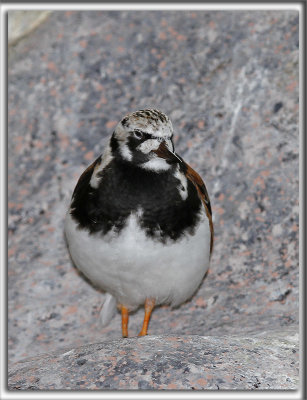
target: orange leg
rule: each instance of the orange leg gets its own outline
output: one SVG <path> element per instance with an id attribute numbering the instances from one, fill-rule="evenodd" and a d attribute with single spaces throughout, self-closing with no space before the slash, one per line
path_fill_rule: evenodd
<path id="1" fill-rule="evenodd" d="M 128 310 L 125 306 L 121 305 L 121 309 L 122 323 L 122 336 L 125 337 L 123 338 L 128 337 L 128 323 L 129 315 Z"/>
<path id="2" fill-rule="evenodd" d="M 155 299 L 151 298 L 147 298 L 145 302 L 145 312 L 143 324 L 142 329 L 138 336 L 143 336 L 147 335 L 148 326 L 151 313 L 155 305 Z"/>

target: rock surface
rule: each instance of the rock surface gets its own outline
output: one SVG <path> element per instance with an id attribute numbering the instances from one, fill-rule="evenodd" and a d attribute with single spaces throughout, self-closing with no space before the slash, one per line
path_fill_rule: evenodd
<path id="1" fill-rule="evenodd" d="M 297 353 L 298 339 L 298 256 L 299 218 L 298 165 L 299 146 L 298 117 L 298 11 L 190 11 L 127 11 L 71 12 L 52 12 L 44 23 L 15 46 L 9 61 L 8 103 L 8 211 L 9 215 L 8 292 L 9 388 L 94 388 L 167 388 L 296 389 L 298 384 Z M 104 296 L 80 275 L 70 261 L 63 235 L 63 219 L 78 176 L 92 160 L 100 154 L 117 121 L 129 111 L 154 106 L 169 115 L 174 124 L 176 151 L 202 175 L 207 185 L 213 207 L 215 230 L 215 246 L 209 274 L 192 300 L 174 310 L 165 306 L 154 310 L 149 329 L 150 337 L 121 339 L 119 313 L 105 329 L 99 326 L 99 312 Z M 130 336 L 136 335 L 142 323 L 143 311 L 139 310 L 130 317 Z"/>
<path id="2" fill-rule="evenodd" d="M 8 11 L 8 45 L 10 46 L 15 44 L 21 39 L 30 33 L 46 20 L 46 18 L 50 15 L 50 11 L 33 11 L 26 10 L 22 11 Z"/>
<path id="3" fill-rule="evenodd" d="M 278 334 L 267 333 L 259 337 L 236 337 L 184 335 L 178 336 L 163 335 L 138 338 L 121 339 L 83 346 L 75 349 L 35 357 L 14 364 L 10 372 L 10 389 L 28 390 L 49 389 L 90 389 L 94 390 L 117 389 L 178 389 L 199 390 L 203 389 L 222 390 L 240 389 L 244 390 L 265 389 L 297 389 L 298 379 L 292 372 L 298 369 L 297 337 L 288 336 L 279 339 Z"/>

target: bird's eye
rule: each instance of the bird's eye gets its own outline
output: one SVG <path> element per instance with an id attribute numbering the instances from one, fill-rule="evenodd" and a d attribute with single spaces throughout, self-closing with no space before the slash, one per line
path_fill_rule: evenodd
<path id="1" fill-rule="evenodd" d="M 135 130 L 133 133 L 135 138 L 136 137 L 138 139 L 142 139 L 144 136 L 143 132 L 138 130 Z"/>

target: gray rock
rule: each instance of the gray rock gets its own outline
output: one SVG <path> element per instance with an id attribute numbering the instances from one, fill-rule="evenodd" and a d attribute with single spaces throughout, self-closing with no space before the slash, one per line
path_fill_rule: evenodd
<path id="1" fill-rule="evenodd" d="M 155 390 L 159 389 L 222 390 L 240 389 L 244 390 L 267 389 L 296 389 L 298 384 L 298 335 L 291 333 L 281 335 L 270 332 L 265 335 L 245 337 L 202 336 L 194 335 L 178 336 L 168 335 L 133 338 L 86 345 L 75 349 L 30 358 L 14 364 L 9 375 L 9 389 L 30 390 L 70 389 L 74 390 L 81 389 L 99 390 L 130 389 Z"/>
<path id="2" fill-rule="evenodd" d="M 49 11 L 36 11 L 25 10 L 21 11 L 8 11 L 8 45 L 11 46 L 17 43 L 21 39 L 32 32 L 35 29 L 42 23 L 44 22 L 51 12 Z"/>
<path id="3" fill-rule="evenodd" d="M 175 385 L 179 388 L 251 388 L 298 388 L 297 357 L 289 343 L 298 331 L 299 210 L 298 55 L 298 11 L 134 11 L 54 12 L 32 33 L 18 42 L 9 61 L 8 90 L 8 243 L 8 342 L 10 387 L 32 388 L 91 388 L 118 387 L 148 389 L 156 385 Z M 205 180 L 212 201 L 215 230 L 215 246 L 209 273 L 194 297 L 179 308 L 160 307 L 153 312 L 147 338 L 121 340 L 119 313 L 105 329 L 99 325 L 99 312 L 104 296 L 75 269 L 70 260 L 63 235 L 63 221 L 77 178 L 89 163 L 100 154 L 117 121 L 128 112 L 145 107 L 156 107 L 170 116 L 174 125 L 176 150 Z M 142 325 L 143 309 L 130 316 L 129 329 L 130 336 L 136 335 Z M 160 363 L 154 358 L 159 349 L 163 350 L 161 366 L 167 370 L 167 374 L 158 371 Z M 204 377 L 200 365 L 204 362 L 209 373 L 213 379 Z M 236 359 L 241 367 L 235 372 Z"/>

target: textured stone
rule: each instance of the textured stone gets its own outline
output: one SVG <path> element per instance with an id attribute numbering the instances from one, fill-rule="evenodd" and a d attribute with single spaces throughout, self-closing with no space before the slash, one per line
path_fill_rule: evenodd
<path id="1" fill-rule="evenodd" d="M 152 360 L 158 348 L 171 357 L 162 363 L 170 375 L 160 378 L 158 385 L 176 385 L 180 387 L 237 388 L 295 388 L 297 384 L 296 352 L 291 355 L 288 339 L 277 334 L 289 331 L 293 339 L 298 331 L 298 250 L 299 225 L 298 158 L 299 152 L 298 111 L 298 13 L 294 11 L 190 11 L 126 11 L 72 12 L 52 12 L 45 23 L 17 44 L 9 61 L 8 103 L 8 241 L 8 339 L 10 387 L 62 388 L 65 380 L 73 387 L 96 388 L 96 383 L 120 388 L 121 379 L 113 377 L 115 371 L 121 371 L 124 387 L 152 388 L 155 384 L 156 365 Z M 100 154 L 117 121 L 127 113 L 144 107 L 156 107 L 169 115 L 174 124 L 176 151 L 202 175 L 207 185 L 213 207 L 215 230 L 215 246 L 209 273 L 195 296 L 179 308 L 160 307 L 153 312 L 149 330 L 151 338 L 121 340 L 119 313 L 103 330 L 99 325 L 99 312 L 104 296 L 79 274 L 70 261 L 63 235 L 63 219 L 78 176 L 93 159 Z M 171 364 L 177 345 L 183 353 L 184 368 L 195 361 L 196 369 L 188 372 L 191 382 L 183 377 L 184 370 Z M 73 372 L 88 368 L 94 358 L 103 366 L 105 375 L 73 376 Z M 37 368 L 44 378 L 37 383 L 22 368 L 22 360 L 43 353 L 51 354 L 25 361 L 25 365 Z M 142 324 L 143 310 L 139 310 L 130 317 L 130 336 L 136 335 Z M 69 360 L 77 358 L 72 371 L 59 362 L 63 349 L 72 349 Z M 237 354 L 246 357 L 242 381 L 233 369 Z M 199 370 L 202 356 L 196 354 L 201 346 L 208 354 L 204 360 L 212 378 L 205 377 Z M 54 359 L 55 367 L 50 378 L 42 366 Z M 133 367 L 124 370 L 123 360 L 136 362 L 133 380 Z M 65 379 L 56 372 L 56 367 L 67 368 Z M 110 365 L 104 364 L 104 350 L 107 357 L 115 357 Z M 210 360 L 222 362 L 214 373 Z M 81 345 L 90 356 L 77 356 Z M 270 341 L 274 341 L 271 359 L 267 351 Z M 129 346 L 137 348 L 135 357 L 128 354 Z M 227 353 L 216 352 L 221 343 Z M 121 346 L 123 361 L 115 352 Z M 248 352 L 255 348 L 256 339 L 259 354 Z M 261 364 L 266 359 L 270 367 Z M 140 368 L 148 370 L 140 375 Z"/>
<path id="2" fill-rule="evenodd" d="M 32 32 L 36 28 L 42 23 L 43 23 L 50 14 L 50 11 L 33 11 L 26 10 L 22 11 L 8 11 L 8 42 L 9 46 L 16 44 L 16 42 Z"/>
<path id="3" fill-rule="evenodd" d="M 83 346 L 75 349 L 34 357 L 14 364 L 9 375 L 9 389 L 29 390 L 52 389 L 90 389 L 94 390 L 119 389 L 185 389 L 200 390 L 204 389 L 221 390 L 240 389 L 244 390 L 265 389 L 297 389 L 298 379 L 292 372 L 298 370 L 298 359 L 297 338 L 287 332 L 282 335 L 265 332 L 263 336 L 235 337 L 186 335 L 182 336 L 162 335 L 111 341 Z"/>

